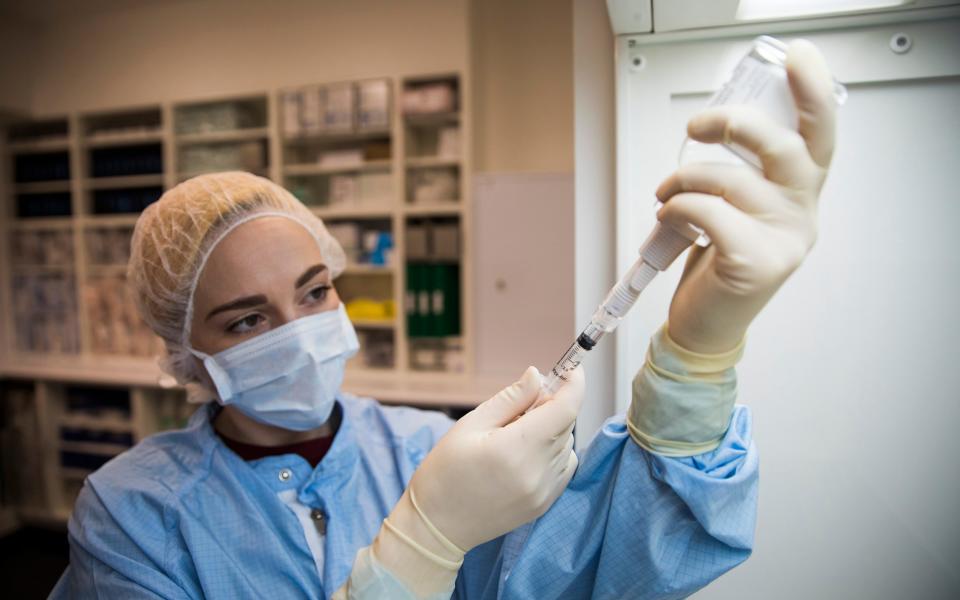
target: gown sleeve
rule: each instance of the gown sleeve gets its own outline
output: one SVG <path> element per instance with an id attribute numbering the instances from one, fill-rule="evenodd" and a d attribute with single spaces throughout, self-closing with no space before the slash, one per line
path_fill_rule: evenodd
<path id="1" fill-rule="evenodd" d="M 51 593 L 50 599 L 89 598 L 184 599 L 190 597 L 168 574 L 163 564 L 166 531 L 157 526 L 154 531 L 143 530 L 134 538 L 129 530 L 121 527 L 94 490 L 88 480 L 81 491 L 68 525 L 68 535 L 70 543 L 70 564 Z M 141 522 L 145 528 L 160 522 L 145 515 Z M 144 513 L 150 512 L 147 507 L 140 507 Z"/>
<path id="2" fill-rule="evenodd" d="M 736 388 L 732 365 L 705 377 L 686 371 L 670 377 L 672 371 L 682 371 L 683 358 L 655 340 L 647 363 L 635 382 L 633 403 L 628 414 L 609 419 L 582 456 L 576 475 L 554 505 L 539 519 L 468 552 L 453 597 L 465 599 L 580 598 L 685 598 L 748 558 L 753 547 L 758 487 L 758 456 L 751 438 L 750 410 L 733 404 Z M 672 420 L 663 417 L 673 409 L 655 406 L 672 402 L 697 386 L 693 396 L 710 399 L 698 412 L 695 402 L 683 404 L 682 410 L 695 426 L 676 436 Z M 718 403 L 728 407 L 717 437 Z M 683 448 L 695 448 L 699 454 L 684 455 Z M 665 423 L 666 430 L 650 430 L 658 423 Z"/>

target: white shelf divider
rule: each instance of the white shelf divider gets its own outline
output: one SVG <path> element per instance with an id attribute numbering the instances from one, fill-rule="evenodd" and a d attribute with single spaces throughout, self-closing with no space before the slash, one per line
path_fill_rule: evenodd
<path id="1" fill-rule="evenodd" d="M 162 143 L 164 138 L 161 130 L 153 131 L 138 131 L 107 133 L 95 134 L 87 137 L 84 141 L 84 146 L 88 148 L 118 147 L 123 146 L 158 143 Z"/>
<path id="2" fill-rule="evenodd" d="M 342 165 L 328 166 L 320 164 L 288 164 L 283 167 L 283 173 L 287 176 L 305 176 L 378 171 L 389 171 L 393 163 L 389 160 L 371 160 L 353 165 Z"/>
<path id="3" fill-rule="evenodd" d="M 163 186 L 164 177 L 162 173 L 156 174 L 149 174 L 125 176 L 116 176 L 89 178 L 84 181 L 85 188 L 89 190 L 118 189 L 141 187 Z"/>
<path id="4" fill-rule="evenodd" d="M 253 141 L 270 138 L 270 129 L 266 127 L 251 128 L 221 131 L 204 132 L 198 133 L 178 134 L 175 139 L 176 143 L 181 146 L 203 144 L 236 142 Z"/>
<path id="5" fill-rule="evenodd" d="M 51 181 L 25 183 L 18 183 L 14 185 L 14 192 L 17 194 L 56 193 L 67 192 L 71 191 L 71 180 L 53 180 Z"/>

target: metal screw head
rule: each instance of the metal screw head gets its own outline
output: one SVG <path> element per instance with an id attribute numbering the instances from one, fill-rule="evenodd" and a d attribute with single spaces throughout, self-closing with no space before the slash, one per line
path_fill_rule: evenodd
<path id="1" fill-rule="evenodd" d="M 283 469 L 279 472 L 278 476 L 279 480 L 284 482 L 288 481 L 291 477 L 291 471 L 288 469 Z"/>
<path id="2" fill-rule="evenodd" d="M 889 44 L 890 47 L 893 52 L 899 54 L 903 54 L 909 51 L 912 46 L 912 39 L 908 34 L 901 32 L 894 34 L 891 38 Z"/>

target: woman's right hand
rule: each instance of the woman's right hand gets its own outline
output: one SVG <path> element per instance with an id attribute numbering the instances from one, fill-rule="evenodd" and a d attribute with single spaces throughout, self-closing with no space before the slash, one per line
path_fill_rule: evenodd
<path id="1" fill-rule="evenodd" d="M 540 394 L 541 377 L 531 366 L 518 382 L 506 388 L 459 420 L 424 459 L 372 544 L 358 552 L 351 575 L 333 599 L 364 600 L 383 597 L 445 599 L 450 597 L 465 553 L 476 546 L 504 534 L 544 514 L 573 478 L 578 462 L 573 450 L 573 429 L 584 391 L 583 373 L 579 368 L 553 398 L 527 412 Z"/>
<path id="2" fill-rule="evenodd" d="M 407 493 L 412 493 L 420 512 L 451 542 L 465 551 L 508 532 L 542 515 L 563 491 L 575 472 L 578 461 L 573 449 L 573 430 L 584 392 L 583 370 L 578 368 L 569 381 L 549 400 L 525 414 L 526 410 L 536 401 L 541 388 L 541 375 L 531 366 L 517 382 L 507 387 L 459 420 L 425 458 L 411 480 Z"/>

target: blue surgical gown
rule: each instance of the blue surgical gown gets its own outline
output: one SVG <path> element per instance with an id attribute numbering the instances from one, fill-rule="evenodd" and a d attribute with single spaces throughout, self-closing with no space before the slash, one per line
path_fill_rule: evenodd
<path id="1" fill-rule="evenodd" d="M 337 399 L 343 418 L 329 452 L 315 469 L 298 455 L 271 456 L 247 463 L 224 445 L 210 424 L 216 407 L 208 405 L 195 413 L 186 429 L 153 435 L 88 477 L 68 525 L 72 560 L 51 597 L 112 598 L 327 598 L 347 580 L 356 552 L 371 542 L 419 463 L 453 422 L 442 414 L 402 407 L 389 407 L 341 393 Z M 609 419 L 582 456 L 575 477 L 554 505 L 539 519 L 468 552 L 458 577 L 453 597 L 467 599 L 520 598 L 684 598 L 749 557 L 753 541 L 758 477 L 757 455 L 751 440 L 749 410 L 737 406 L 722 444 L 713 452 L 689 458 L 668 458 L 648 453 L 630 439 L 622 416 Z M 318 570 L 299 520 L 278 495 L 294 489 L 300 503 L 321 510 L 326 518 L 322 572 Z"/>

